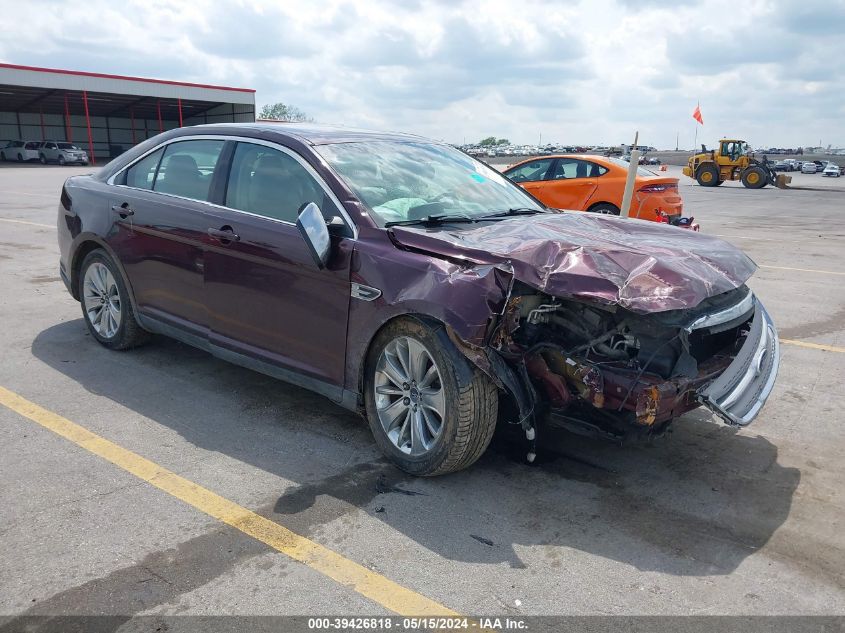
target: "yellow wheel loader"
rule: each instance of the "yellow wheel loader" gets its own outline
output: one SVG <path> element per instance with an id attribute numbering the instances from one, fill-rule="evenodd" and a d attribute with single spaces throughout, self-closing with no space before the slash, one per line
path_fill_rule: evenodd
<path id="1" fill-rule="evenodd" d="M 691 157 L 687 166 L 683 168 L 684 175 L 694 179 L 702 186 L 718 186 L 727 180 L 740 180 L 745 187 L 753 189 L 764 188 L 768 183 L 783 189 L 791 181 L 791 177 L 775 173 L 770 163 L 764 158 L 761 162 L 753 156 L 746 141 L 731 139 L 721 139 L 718 149 L 708 150 L 702 144 L 702 151 Z"/>

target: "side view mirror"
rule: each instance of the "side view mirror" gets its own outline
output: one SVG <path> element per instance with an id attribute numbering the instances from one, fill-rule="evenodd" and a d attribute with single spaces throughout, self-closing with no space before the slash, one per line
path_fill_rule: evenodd
<path id="1" fill-rule="evenodd" d="M 321 269 L 325 268 L 329 259 L 330 243 L 330 236 L 326 222 L 318 206 L 313 202 L 307 204 L 300 213 L 296 223 L 297 227 L 310 250 L 316 264 Z"/>

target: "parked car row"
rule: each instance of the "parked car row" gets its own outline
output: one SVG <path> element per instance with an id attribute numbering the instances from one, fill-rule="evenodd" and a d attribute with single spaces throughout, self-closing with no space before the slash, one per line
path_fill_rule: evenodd
<path id="1" fill-rule="evenodd" d="M 43 164 L 56 163 L 60 165 L 71 164 L 87 165 L 89 161 L 88 155 L 86 151 L 73 144 L 68 142 L 48 140 L 44 141 L 29 141 L 13 140 L 0 145 L 0 160 L 7 161 L 27 162 L 37 160 Z"/>
<path id="2" fill-rule="evenodd" d="M 785 172 L 800 171 L 805 174 L 824 173 L 828 167 L 832 167 L 830 171 L 827 175 L 832 175 L 835 170 L 837 176 L 845 172 L 845 167 L 840 167 L 831 161 L 813 160 L 802 161 L 793 159 L 786 159 L 775 162 L 771 168 L 775 171 L 781 171 Z"/>
<path id="3" fill-rule="evenodd" d="M 827 176 L 833 176 L 838 177 L 844 173 L 845 173 L 845 167 L 841 167 L 831 161 L 804 161 L 800 167 L 801 173 L 810 174 L 821 173 Z"/>

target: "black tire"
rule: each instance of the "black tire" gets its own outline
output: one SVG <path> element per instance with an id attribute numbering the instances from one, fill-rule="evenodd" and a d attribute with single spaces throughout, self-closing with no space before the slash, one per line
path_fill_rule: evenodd
<path id="1" fill-rule="evenodd" d="M 372 343 L 366 359 L 364 388 L 367 419 L 377 444 L 384 454 L 403 471 L 419 476 L 435 476 L 467 468 L 483 454 L 492 439 L 496 426 L 498 411 L 498 393 L 495 384 L 456 349 L 442 326 L 432 326 L 414 318 L 400 318 L 391 323 L 380 332 Z M 420 455 L 413 456 L 400 450 L 388 436 L 379 420 L 375 398 L 375 375 L 378 359 L 388 344 L 401 337 L 411 338 L 423 344 L 440 372 L 440 384 L 444 391 L 445 411 L 440 433 L 429 450 Z"/>
<path id="2" fill-rule="evenodd" d="M 45 155 L 41 154 L 40 156 L 39 154 L 39 160 L 43 166 L 47 164 L 47 160 Z"/>
<path id="3" fill-rule="evenodd" d="M 743 171 L 741 175 L 741 182 L 746 188 L 755 189 L 759 189 L 765 187 L 769 179 L 769 175 L 766 170 L 759 166 L 753 165 Z"/>
<path id="4" fill-rule="evenodd" d="M 718 168 L 714 165 L 709 163 L 706 163 L 699 166 L 696 175 L 696 180 L 700 186 L 706 186 L 710 187 L 719 185 L 720 180 Z"/>
<path id="5" fill-rule="evenodd" d="M 4 152 L 0 152 L 0 161 L 6 162 L 6 157 Z"/>
<path id="6" fill-rule="evenodd" d="M 59 155 L 58 160 L 58 164 L 62 166 L 64 166 L 66 163 L 65 159 L 63 155 Z"/>
<path id="7" fill-rule="evenodd" d="M 79 268 L 78 281 L 78 294 L 82 308 L 83 318 L 90 333 L 101 345 L 113 350 L 126 350 L 143 344 L 150 336 L 137 322 L 125 282 L 118 268 L 104 249 L 95 249 L 86 255 Z M 86 270 L 95 263 L 100 263 L 107 268 L 114 278 L 120 301 L 120 307 L 121 317 L 119 326 L 113 336 L 109 337 L 102 336 L 94 327 L 85 306 L 85 292 L 84 283 Z"/>
<path id="8" fill-rule="evenodd" d="M 17 157 L 18 162 L 23 162 L 23 157 L 21 153 L 19 153 L 18 152 Z"/>
<path id="9" fill-rule="evenodd" d="M 620 209 L 614 205 L 610 203 L 599 203 L 589 208 L 588 211 L 594 213 L 605 214 L 610 215 L 614 215 L 618 216 L 620 213 Z"/>

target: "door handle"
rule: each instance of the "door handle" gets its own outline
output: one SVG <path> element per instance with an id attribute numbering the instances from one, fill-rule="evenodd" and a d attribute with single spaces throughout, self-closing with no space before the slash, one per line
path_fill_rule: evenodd
<path id="1" fill-rule="evenodd" d="M 122 218 L 124 219 L 129 216 L 133 216 L 136 212 L 130 207 L 128 202 L 124 202 L 123 204 L 119 205 L 116 204 L 111 206 L 111 210 Z"/>
<path id="2" fill-rule="evenodd" d="M 207 231 L 208 235 L 217 239 L 224 243 L 232 241 L 239 241 L 240 237 L 234 231 L 231 226 L 224 226 L 219 229 L 209 228 Z"/>

